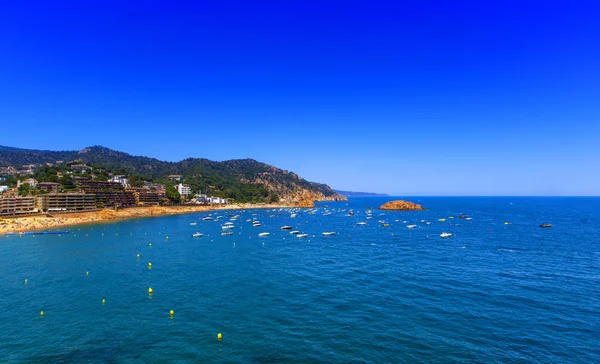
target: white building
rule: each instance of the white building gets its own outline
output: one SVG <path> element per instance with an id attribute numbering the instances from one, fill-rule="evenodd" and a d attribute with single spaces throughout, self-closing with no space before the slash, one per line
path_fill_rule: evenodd
<path id="1" fill-rule="evenodd" d="M 228 201 L 222 198 L 212 196 L 208 198 L 208 202 L 211 204 L 226 204 L 227 202 Z"/>
<path id="2" fill-rule="evenodd" d="M 17 183 L 17 188 L 21 186 L 21 185 L 26 183 L 30 185 L 31 188 L 35 188 L 37 186 L 37 182 L 36 180 L 32 178 L 28 178 L 23 181 L 18 180 Z"/>
<path id="3" fill-rule="evenodd" d="M 179 183 L 179 184 L 175 186 L 178 192 L 181 196 L 185 196 L 187 197 L 191 192 L 189 185 Z"/>
<path id="4" fill-rule="evenodd" d="M 2 186 L 0 186 L 0 193 L 2 193 L 8 190 L 9 188 L 8 186 L 4 185 Z"/>
<path id="5" fill-rule="evenodd" d="M 125 176 L 119 175 L 117 176 L 113 176 L 110 180 L 110 182 L 115 182 L 120 183 L 124 187 L 128 187 L 128 180 Z"/>

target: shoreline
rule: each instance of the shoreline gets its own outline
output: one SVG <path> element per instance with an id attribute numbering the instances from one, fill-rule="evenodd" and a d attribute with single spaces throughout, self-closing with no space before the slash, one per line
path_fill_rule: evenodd
<path id="1" fill-rule="evenodd" d="M 18 233 L 31 231 L 46 230 L 62 227 L 67 227 L 85 224 L 90 224 L 148 217 L 156 217 L 194 213 L 198 212 L 252 209 L 289 208 L 297 207 L 297 206 L 281 204 L 231 204 L 233 205 L 215 206 L 200 206 L 188 205 L 166 206 L 154 206 L 123 208 L 117 211 L 110 209 L 86 212 L 74 212 L 53 214 L 52 217 L 44 216 L 28 216 L 9 218 L 0 218 L 0 236 L 11 233 Z"/>

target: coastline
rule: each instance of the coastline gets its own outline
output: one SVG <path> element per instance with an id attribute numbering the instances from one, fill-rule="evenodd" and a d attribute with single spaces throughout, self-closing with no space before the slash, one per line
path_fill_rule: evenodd
<path id="1" fill-rule="evenodd" d="M 30 231 L 54 229 L 60 227 L 66 227 L 84 224 L 106 222 L 148 217 L 153 217 L 175 215 L 209 211 L 230 210 L 253 209 L 284 208 L 297 207 L 292 205 L 278 204 L 231 204 L 233 205 L 213 206 L 200 206 L 188 205 L 166 206 L 155 206 L 124 208 L 117 211 L 110 209 L 89 212 L 53 214 L 52 217 L 44 216 L 26 216 L 14 218 L 6 218 L 0 219 L 0 236 L 9 233 L 17 233 Z"/>

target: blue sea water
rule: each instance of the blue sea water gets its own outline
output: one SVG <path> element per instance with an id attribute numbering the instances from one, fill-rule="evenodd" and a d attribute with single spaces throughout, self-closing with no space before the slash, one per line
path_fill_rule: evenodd
<path id="1" fill-rule="evenodd" d="M 179 362 L 300 363 L 504 362 L 581 363 L 600 362 L 600 198 L 540 198 L 426 197 L 410 199 L 430 208 L 421 212 L 384 212 L 373 209 L 373 219 L 366 220 L 365 210 L 379 206 L 391 198 L 354 198 L 347 202 L 320 204 L 314 216 L 303 210 L 293 219 L 288 211 L 259 210 L 213 212 L 224 217 L 222 221 L 204 221 L 205 213 L 142 219 L 74 227 L 69 235 L 0 236 L 0 362 L 115 363 Z M 229 214 L 240 214 L 231 237 L 218 234 Z M 302 240 L 279 228 L 286 224 L 310 235 Z M 264 224 L 256 228 L 245 220 L 256 218 Z M 442 231 L 454 234 L 450 239 L 439 238 Z M 205 234 L 201 239 L 190 237 L 196 230 Z M 473 220 L 458 219 L 459 213 L 467 213 Z M 553 223 L 553 228 L 541 229 L 539 223 Z M 336 231 L 336 236 L 322 236 L 323 231 Z M 271 232 L 267 238 L 258 238 L 259 232 Z M 344 216 L 350 208 L 356 212 L 354 216 Z M 386 228 L 378 220 L 391 224 Z"/>

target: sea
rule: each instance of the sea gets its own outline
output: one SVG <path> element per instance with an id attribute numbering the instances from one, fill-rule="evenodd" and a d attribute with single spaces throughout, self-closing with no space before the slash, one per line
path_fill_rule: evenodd
<path id="1" fill-rule="evenodd" d="M 399 212 L 376 209 L 391 197 L 369 197 L 340 202 L 319 203 L 315 209 L 265 209 L 218 211 L 75 226 L 67 234 L 0 236 L 0 362 L 5 363 L 359 363 L 600 363 L 600 198 L 550 197 L 413 197 L 409 200 L 427 207 L 427 211 Z M 302 238 L 280 228 L 286 224 L 309 236 Z M 221 236 L 223 223 L 233 222 L 232 235 Z M 540 228 L 541 223 L 553 224 L 551 228 Z M 443 231 L 453 235 L 441 239 Z M 251 221 L 263 223 L 255 228 Z M 203 237 L 191 237 L 198 231 Z"/>

